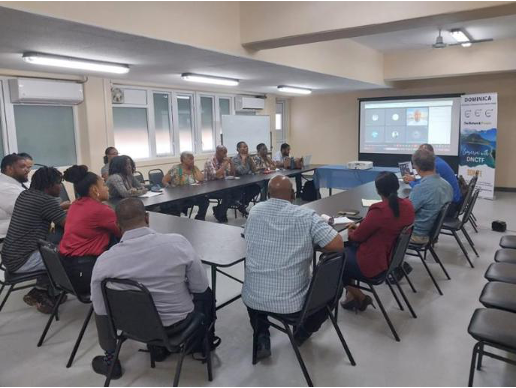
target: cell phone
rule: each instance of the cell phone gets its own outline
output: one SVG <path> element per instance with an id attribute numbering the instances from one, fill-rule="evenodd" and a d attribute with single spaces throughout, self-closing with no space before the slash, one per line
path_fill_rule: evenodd
<path id="1" fill-rule="evenodd" d="M 356 216 L 352 216 L 348 215 L 347 218 L 349 218 L 351 220 L 355 221 L 359 221 L 363 219 L 363 217 L 355 215 Z"/>
<path id="2" fill-rule="evenodd" d="M 342 211 L 338 211 L 338 215 L 347 216 L 350 218 L 352 218 L 348 216 L 353 216 L 358 214 L 360 212 L 357 210 L 340 210 Z"/>

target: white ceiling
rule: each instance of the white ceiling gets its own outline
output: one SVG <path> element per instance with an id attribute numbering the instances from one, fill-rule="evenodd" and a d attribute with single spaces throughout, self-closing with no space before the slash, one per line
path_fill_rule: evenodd
<path id="1" fill-rule="evenodd" d="M 178 44 L 121 33 L 71 22 L 18 11 L 0 7 L 0 68 L 70 74 L 98 75 L 100 74 L 27 64 L 22 59 L 22 53 L 30 51 L 128 64 L 132 70 L 126 75 L 100 75 L 108 78 L 168 85 L 182 85 L 186 88 L 193 85 L 179 78 L 181 73 L 188 72 L 235 78 L 241 80 L 238 90 L 256 93 L 277 93 L 277 85 L 287 85 L 311 88 L 316 93 L 359 90 L 378 88 L 379 86 L 347 79 L 229 55 Z M 227 87 L 228 92 L 236 89 Z"/>
<path id="2" fill-rule="evenodd" d="M 433 28 L 426 28 L 414 29 L 389 33 L 365 36 L 352 39 L 361 44 L 385 53 L 400 51 L 430 48 L 435 41 L 438 34 L 438 29 L 442 28 L 442 34 L 445 43 L 456 43 L 449 33 L 449 30 L 457 28 L 465 28 L 468 33 L 475 39 L 493 39 L 498 40 L 516 37 L 516 15 L 472 21 L 458 24 L 441 25 L 437 25 Z"/>

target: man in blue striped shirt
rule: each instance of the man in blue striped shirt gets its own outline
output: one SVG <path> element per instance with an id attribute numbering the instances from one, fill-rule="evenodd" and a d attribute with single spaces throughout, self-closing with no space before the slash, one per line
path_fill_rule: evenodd
<path id="1" fill-rule="evenodd" d="M 310 283 L 310 269 L 315 245 L 322 247 L 324 251 L 336 252 L 343 251 L 343 240 L 339 234 L 312 210 L 293 205 L 294 193 L 290 180 L 284 176 L 276 176 L 269 183 L 270 200 L 259 203 L 251 209 L 245 228 L 245 237 L 247 245 L 244 286 L 242 292 L 242 299 L 247 307 L 251 323 L 258 340 L 257 359 L 270 357 L 269 323 L 265 312 L 272 312 L 293 317 L 301 312 Z M 325 310 L 310 316 L 302 327 L 297 328 L 294 335 L 298 345 L 302 344 L 311 334 L 318 330 L 327 317 Z"/>

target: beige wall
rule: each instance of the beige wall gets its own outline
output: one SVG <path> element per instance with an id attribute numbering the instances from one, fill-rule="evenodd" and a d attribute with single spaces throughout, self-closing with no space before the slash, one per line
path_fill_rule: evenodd
<path id="1" fill-rule="evenodd" d="M 391 96 L 425 95 L 451 93 L 473 93 L 498 92 L 498 124 L 496 186 L 516 188 L 516 122 L 515 110 L 516 102 L 516 73 L 509 73 L 498 75 L 461 77 L 435 80 L 426 80 L 397 83 L 393 90 L 380 90 L 357 93 L 326 95 L 294 98 L 291 103 L 291 117 L 290 142 L 296 155 L 313 154 L 313 163 L 333 163 L 342 164 L 358 158 L 358 105 L 357 98 Z"/>

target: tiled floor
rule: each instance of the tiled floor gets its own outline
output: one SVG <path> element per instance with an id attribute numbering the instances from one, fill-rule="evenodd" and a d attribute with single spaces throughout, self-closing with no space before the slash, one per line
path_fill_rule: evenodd
<path id="1" fill-rule="evenodd" d="M 472 348 L 474 341 L 467 333 L 467 327 L 474 309 L 480 306 L 478 298 L 485 282 L 483 275 L 487 267 L 491 263 L 501 235 L 489 229 L 492 219 L 504 219 L 516 235 L 516 194 L 498 193 L 495 201 L 479 200 L 475 212 L 480 224 L 480 233 L 471 233 L 481 256 L 474 259 L 475 269 L 469 267 L 453 238 L 441 236 L 437 249 L 451 276 L 451 281 L 446 280 L 436 264 L 429 264 L 445 295 L 439 296 L 417 259 L 409 258 L 414 268 L 412 278 L 418 290 L 417 294 L 412 293 L 404 283 L 404 288 L 419 318 L 413 319 L 406 310 L 400 312 L 386 287 L 379 287 L 380 294 L 401 337 L 401 343 L 395 342 L 379 310 L 369 309 L 361 314 L 340 311 L 338 321 L 357 363 L 353 368 L 347 360 L 330 323 L 328 323 L 302 347 L 302 353 L 316 386 L 466 386 Z M 73 299 L 66 302 L 61 309 L 61 321 L 53 323 L 46 341 L 40 349 L 35 346 L 48 317 L 22 303 L 23 292 L 14 293 L 0 315 L 0 386 L 102 386 L 103 378 L 91 371 L 90 360 L 101 351 L 96 338 L 95 324 L 91 322 L 73 365 L 69 370 L 64 367 L 88 308 Z M 273 357 L 255 366 L 251 365 L 251 331 L 243 304 L 239 301 L 218 312 L 217 333 L 223 340 L 214 357 L 214 382 L 208 384 L 204 365 L 190 359 L 185 360 L 180 385 L 187 386 L 304 386 L 305 382 L 286 335 L 272 331 Z M 125 374 L 121 379 L 112 382 L 112 386 L 171 386 L 176 360 L 174 356 L 150 370 L 148 355 L 137 351 L 141 345 L 128 341 L 120 353 Z M 475 386 L 511 386 L 516 384 L 516 367 L 485 357 L 483 370 L 475 374 Z M 220 280 L 218 300 L 223 301 L 238 292 L 240 287 L 230 280 Z M 231 273 L 241 277 L 243 266 L 231 269 Z M 234 220 L 230 213 L 231 224 L 240 225 L 245 221 L 241 218 Z"/>

